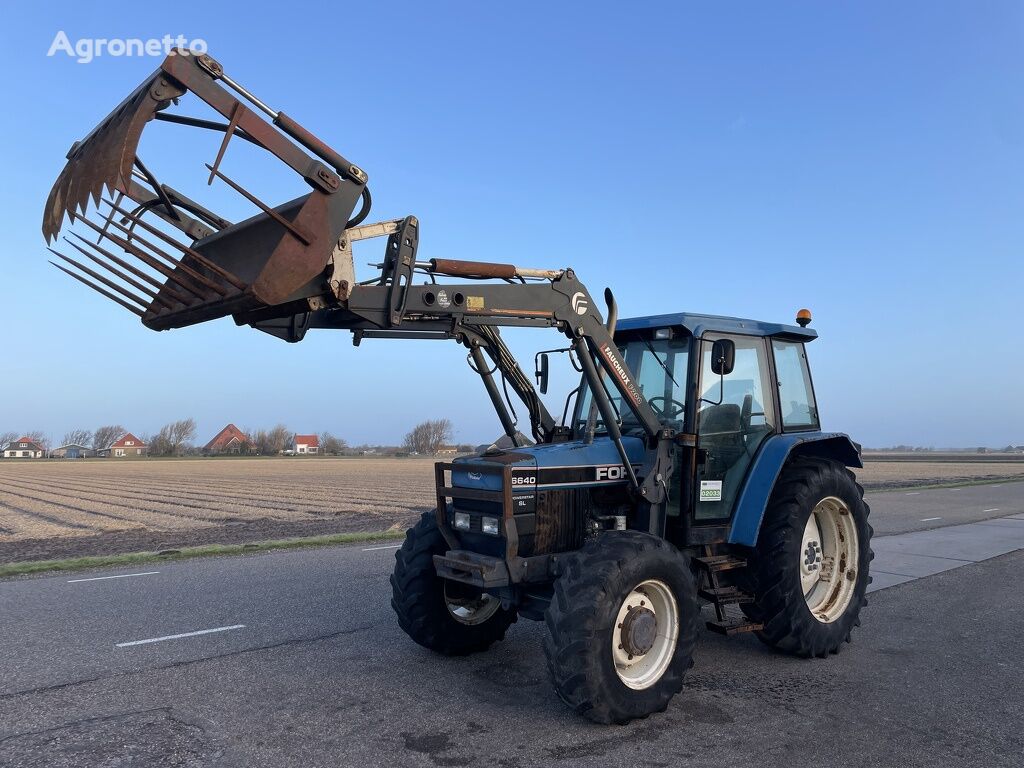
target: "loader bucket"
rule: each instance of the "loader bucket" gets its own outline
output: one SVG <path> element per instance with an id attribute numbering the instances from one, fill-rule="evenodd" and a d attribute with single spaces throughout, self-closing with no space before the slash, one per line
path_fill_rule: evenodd
<path id="1" fill-rule="evenodd" d="M 282 306 L 281 315 L 293 314 L 296 302 L 309 301 L 329 291 L 324 272 L 345 229 L 362 221 L 370 206 L 365 174 L 286 115 L 269 108 L 226 75 L 218 62 L 206 55 L 177 50 L 85 138 L 71 147 L 66 165 L 49 194 L 41 228 L 48 244 L 55 243 L 66 217 L 83 231 L 65 233 L 63 250 L 48 248 L 62 262 L 51 264 L 140 316 L 145 326 L 157 330 L 181 327 L 229 315 Z M 224 133 L 218 154 L 206 166 L 210 184 L 216 182 L 249 200 L 260 212 L 233 224 L 179 191 L 161 182 L 138 156 L 139 137 L 153 119 Z M 283 161 L 312 188 L 308 194 L 271 207 L 219 170 L 226 150 L 233 137 L 257 145 Z M 221 123 L 166 111 L 190 91 L 228 120 Z M 351 217 L 361 196 L 364 204 L 356 218 Z M 81 261 L 82 257 L 101 267 L 99 273 Z"/>

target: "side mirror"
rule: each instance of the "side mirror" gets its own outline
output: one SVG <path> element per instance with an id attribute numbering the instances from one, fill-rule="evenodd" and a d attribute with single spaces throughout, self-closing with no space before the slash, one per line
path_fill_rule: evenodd
<path id="1" fill-rule="evenodd" d="M 735 344 L 733 340 L 729 339 L 718 339 L 713 342 L 711 355 L 712 357 L 711 363 L 712 371 L 715 375 L 724 376 L 728 375 L 733 371 L 735 355 Z"/>
<path id="2" fill-rule="evenodd" d="M 549 361 L 547 353 L 540 353 L 537 358 L 535 374 L 541 394 L 546 394 L 548 389 L 549 365 Z"/>

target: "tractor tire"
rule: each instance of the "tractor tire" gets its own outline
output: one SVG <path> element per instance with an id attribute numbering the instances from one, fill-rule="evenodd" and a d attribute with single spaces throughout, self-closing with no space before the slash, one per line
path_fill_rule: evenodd
<path id="1" fill-rule="evenodd" d="M 873 531 L 868 521 L 869 509 L 853 473 L 840 463 L 821 459 L 798 458 L 787 463 L 776 483 L 763 520 L 756 547 L 748 559 L 749 565 L 740 585 L 755 595 L 755 603 L 741 606 L 747 617 L 764 625 L 758 639 L 777 650 L 802 657 L 823 657 L 839 652 L 842 644 L 850 642 L 853 628 L 860 625 L 860 610 L 867 604 L 866 591 L 870 580 L 869 569 L 873 554 L 869 545 Z"/>
<path id="2" fill-rule="evenodd" d="M 551 679 L 560 698 L 571 708 L 594 722 L 623 724 L 663 710 L 681 689 L 685 672 L 690 668 L 698 631 L 699 607 L 693 575 L 685 556 L 666 541 L 650 535 L 632 531 L 605 532 L 566 559 L 554 584 L 554 593 L 545 617 L 548 632 L 544 647 Z"/>
<path id="3" fill-rule="evenodd" d="M 396 564 L 390 580 L 393 592 L 391 603 L 402 629 L 419 645 L 446 656 L 462 656 L 486 650 L 495 643 L 503 639 L 508 628 L 517 618 L 516 612 L 502 607 L 499 600 L 467 585 L 445 580 L 437 576 L 432 555 L 447 553 L 448 545 L 437 526 L 434 511 L 424 513 L 419 522 L 408 530 L 403 545 L 396 553 Z"/>

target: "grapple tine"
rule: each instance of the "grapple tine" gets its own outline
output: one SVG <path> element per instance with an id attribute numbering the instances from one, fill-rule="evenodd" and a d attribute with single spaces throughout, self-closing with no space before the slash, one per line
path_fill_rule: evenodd
<path id="1" fill-rule="evenodd" d="M 82 283 L 108 298 L 119 304 L 140 317 L 143 317 L 145 313 L 117 296 L 95 285 L 84 278 L 54 262 L 50 261 L 49 263 L 72 277 Z"/>
<path id="2" fill-rule="evenodd" d="M 127 235 L 130 241 L 134 240 L 142 244 L 153 253 L 163 258 L 173 267 L 180 269 L 191 278 L 223 297 L 228 292 L 221 286 L 164 251 L 141 236 L 135 231 L 112 219 L 112 224 Z M 139 218 L 134 218 L 133 222 L 140 223 Z M 103 200 L 110 205 L 109 201 Z"/>
<path id="3" fill-rule="evenodd" d="M 149 283 L 161 291 L 166 293 L 180 303 L 186 304 L 190 301 L 185 295 L 180 293 L 168 284 L 160 281 L 110 252 L 98 244 L 92 243 L 73 231 L 71 234 L 90 247 L 96 250 L 116 264 Z"/>
<path id="4" fill-rule="evenodd" d="M 124 239 L 108 231 L 104 231 L 94 223 L 85 218 L 81 219 L 104 237 L 122 248 L 125 252 L 130 253 L 148 266 L 163 274 L 167 279 L 197 297 L 204 300 L 209 299 L 209 295 L 187 281 L 184 281 L 180 275 L 176 275 L 174 269 L 164 264 L 151 255 L 143 251 Z"/>
<path id="5" fill-rule="evenodd" d="M 123 267 L 142 280 L 151 285 L 159 291 L 166 286 L 158 280 L 151 274 L 148 274 L 137 267 L 131 264 L 102 247 L 97 243 L 92 243 L 85 239 L 77 232 L 71 232 L 72 238 L 77 238 L 91 248 L 95 250 L 121 267 Z M 68 243 L 76 248 L 79 247 L 69 240 Z"/>
<path id="6" fill-rule="evenodd" d="M 103 224 L 100 235 L 98 236 L 97 243 L 101 241 L 105 233 L 108 229 L 111 221 L 114 215 L 113 211 L 111 211 L 109 216 L 102 216 Z M 118 199 L 119 203 L 124 197 L 124 193 L 118 193 Z"/>
<path id="7" fill-rule="evenodd" d="M 110 217 L 106 220 L 111 225 L 117 228 L 128 240 L 140 243 L 148 248 L 151 253 L 173 268 L 179 267 L 180 260 L 147 240 L 139 234 L 137 230 L 130 226 L 125 225 L 124 220 L 132 221 L 135 225 L 139 223 L 137 219 L 128 214 L 123 215 L 121 222 L 117 220 L 118 209 L 111 208 Z M 102 202 L 106 203 L 105 198 Z"/>
<path id="8" fill-rule="evenodd" d="M 232 273 L 211 261 L 195 250 L 182 244 L 170 236 L 137 217 L 132 217 L 115 203 L 105 198 L 104 202 L 114 210 L 132 218 L 147 231 L 157 236 L 165 242 L 178 249 L 215 273 L 239 290 L 244 291 L 248 287 L 245 283 Z"/>
<path id="9" fill-rule="evenodd" d="M 159 302 L 170 309 L 173 305 L 166 299 L 159 295 L 159 288 L 155 289 L 144 285 L 127 274 L 123 273 L 107 263 L 102 259 L 90 253 L 80 246 L 65 237 L 64 239 L 67 244 L 79 251 L 84 256 L 125 282 L 149 296 L 151 300 Z"/>
<path id="10" fill-rule="evenodd" d="M 135 302 L 144 308 L 148 308 L 150 302 L 134 294 L 111 280 L 69 257 L 64 255 L 52 248 L 46 248 L 53 254 L 59 258 L 71 264 L 87 275 Z"/>

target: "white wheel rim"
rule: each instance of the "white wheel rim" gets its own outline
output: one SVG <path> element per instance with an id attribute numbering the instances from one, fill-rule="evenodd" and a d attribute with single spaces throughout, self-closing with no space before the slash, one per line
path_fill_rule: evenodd
<path id="1" fill-rule="evenodd" d="M 622 603 L 617 613 L 612 634 L 612 654 L 617 676 L 627 687 L 638 690 L 646 689 L 657 682 L 666 671 L 675 653 L 679 634 L 680 622 L 678 604 L 670 588 L 660 580 L 646 580 L 633 588 Z"/>
<path id="2" fill-rule="evenodd" d="M 841 617 L 849 606 L 856 588 L 859 548 L 856 528 L 853 516 L 847 504 L 837 497 L 825 497 L 814 507 L 805 526 L 799 558 L 799 568 L 802 591 L 808 608 L 813 616 L 822 623 L 831 623 Z"/>
<path id="3" fill-rule="evenodd" d="M 478 597 L 467 599 L 449 596 L 446 583 L 445 588 L 445 601 L 448 612 L 457 622 L 467 625 L 475 625 L 483 623 L 492 617 L 500 607 L 500 599 L 485 593 Z"/>

